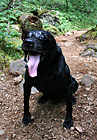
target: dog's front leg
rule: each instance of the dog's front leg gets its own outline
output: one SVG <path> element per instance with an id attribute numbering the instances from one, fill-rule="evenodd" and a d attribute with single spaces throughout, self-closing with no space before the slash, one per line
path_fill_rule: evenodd
<path id="1" fill-rule="evenodd" d="M 69 129 L 73 126 L 72 113 L 72 101 L 73 97 L 72 99 L 73 89 L 72 84 L 70 84 L 70 85 L 67 92 L 66 99 L 67 104 L 66 113 L 66 118 L 63 124 L 63 127 L 67 127 L 65 128 Z"/>
<path id="2" fill-rule="evenodd" d="M 24 112 L 23 121 L 22 121 L 25 125 L 29 125 L 27 124 L 32 123 L 30 111 L 29 113 L 29 99 L 31 91 L 31 87 L 29 86 L 28 85 L 26 81 L 24 84 Z"/>

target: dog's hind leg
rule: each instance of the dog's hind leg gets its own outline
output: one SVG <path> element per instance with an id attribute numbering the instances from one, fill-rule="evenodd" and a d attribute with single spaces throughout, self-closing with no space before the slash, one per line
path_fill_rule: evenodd
<path id="1" fill-rule="evenodd" d="M 49 98 L 45 95 L 47 94 L 43 94 L 38 100 L 38 103 L 41 104 L 45 103 L 48 99 Z"/>
<path id="2" fill-rule="evenodd" d="M 74 77 L 72 75 L 72 81 L 73 93 L 75 93 L 77 91 L 78 87 L 78 83 Z M 76 100 L 73 96 L 72 101 L 72 105 L 75 105 L 76 104 Z"/>
<path id="3" fill-rule="evenodd" d="M 77 91 L 78 87 L 78 83 L 74 77 L 72 75 L 72 80 L 73 92 L 74 93 Z"/>

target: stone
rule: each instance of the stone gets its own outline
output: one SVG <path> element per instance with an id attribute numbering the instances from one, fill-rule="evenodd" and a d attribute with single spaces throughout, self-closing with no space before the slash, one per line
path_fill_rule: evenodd
<path id="1" fill-rule="evenodd" d="M 25 72 L 25 66 L 26 64 L 24 60 L 22 59 L 17 59 L 19 60 L 11 61 L 9 67 L 9 72 L 14 75 L 23 75 Z"/>
<path id="2" fill-rule="evenodd" d="M 2 77 L 6 76 L 4 75 L 6 74 L 1 74 Z"/>
<path id="3" fill-rule="evenodd" d="M 78 126 L 76 126 L 76 130 L 81 133 L 83 132 L 82 127 Z"/>
<path id="4" fill-rule="evenodd" d="M 66 33 L 62 35 L 66 36 L 70 36 L 74 34 L 73 32 L 66 32 Z"/>
<path id="5" fill-rule="evenodd" d="M 14 85 L 17 85 L 18 84 L 23 80 L 22 75 L 19 76 L 14 78 Z"/>
<path id="6" fill-rule="evenodd" d="M 71 130 L 74 130 L 76 128 L 72 127 L 71 126 Z"/>
<path id="7" fill-rule="evenodd" d="M 0 130 L 0 136 L 3 135 L 4 135 L 5 131 L 4 130 Z"/>
<path id="8" fill-rule="evenodd" d="M 35 116 L 31 116 L 31 119 L 34 120 L 35 118 Z"/>
<path id="9" fill-rule="evenodd" d="M 33 86 L 31 89 L 31 94 L 35 94 L 36 92 L 40 92 L 36 89 L 37 88 Z"/>
<path id="10" fill-rule="evenodd" d="M 3 79 L 5 78 L 1 78 L 1 81 L 5 80 Z"/>
<path id="11" fill-rule="evenodd" d="M 81 52 L 81 56 L 94 56 L 94 50 L 88 50 L 82 53 Z"/>
<path id="12" fill-rule="evenodd" d="M 36 30 L 42 30 L 43 29 L 43 25 L 40 19 L 36 16 L 31 13 L 22 13 L 22 14 L 19 18 L 19 22 L 21 26 L 23 29 L 23 30 L 27 31 Z"/>
<path id="13" fill-rule="evenodd" d="M 56 23 L 60 23 L 59 17 L 56 15 L 51 14 L 48 10 L 47 12 L 46 12 L 40 15 L 42 16 L 40 18 L 43 24 L 48 23 L 50 26 L 50 24 L 54 26 Z"/>
<path id="14" fill-rule="evenodd" d="M 87 86 L 86 91 L 90 91 L 90 87 L 89 89 Z"/>
<path id="15" fill-rule="evenodd" d="M 56 44 L 58 45 L 56 46 L 61 47 L 61 44 L 59 43 Z"/>
<path id="16" fill-rule="evenodd" d="M 73 42 L 66 42 L 64 43 L 65 47 L 69 47 L 73 45 Z"/>
<path id="17" fill-rule="evenodd" d="M 92 43 L 94 44 L 86 44 L 84 51 L 81 53 L 81 56 L 88 56 L 97 57 L 97 43 Z"/>
<path id="18" fill-rule="evenodd" d="M 83 85 L 88 86 L 92 85 L 94 82 L 94 81 L 93 77 L 87 74 L 85 74 L 82 79 L 81 82 Z"/>
<path id="19" fill-rule="evenodd" d="M 87 94 L 82 95 L 85 97 L 87 97 Z"/>

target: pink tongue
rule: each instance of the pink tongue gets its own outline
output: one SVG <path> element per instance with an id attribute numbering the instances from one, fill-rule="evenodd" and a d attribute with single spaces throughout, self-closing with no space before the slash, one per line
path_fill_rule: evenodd
<path id="1" fill-rule="evenodd" d="M 34 55 L 36 56 L 29 55 L 29 60 L 27 64 L 28 66 L 29 76 L 33 77 L 37 76 L 37 71 L 38 65 L 40 61 L 40 55 Z"/>

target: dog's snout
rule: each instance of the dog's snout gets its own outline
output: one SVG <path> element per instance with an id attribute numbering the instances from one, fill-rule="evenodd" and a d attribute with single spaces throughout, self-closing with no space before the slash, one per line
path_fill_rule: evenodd
<path id="1" fill-rule="evenodd" d="M 33 46 L 33 42 L 34 43 L 32 39 L 25 39 L 24 42 L 24 44 L 32 44 Z"/>

